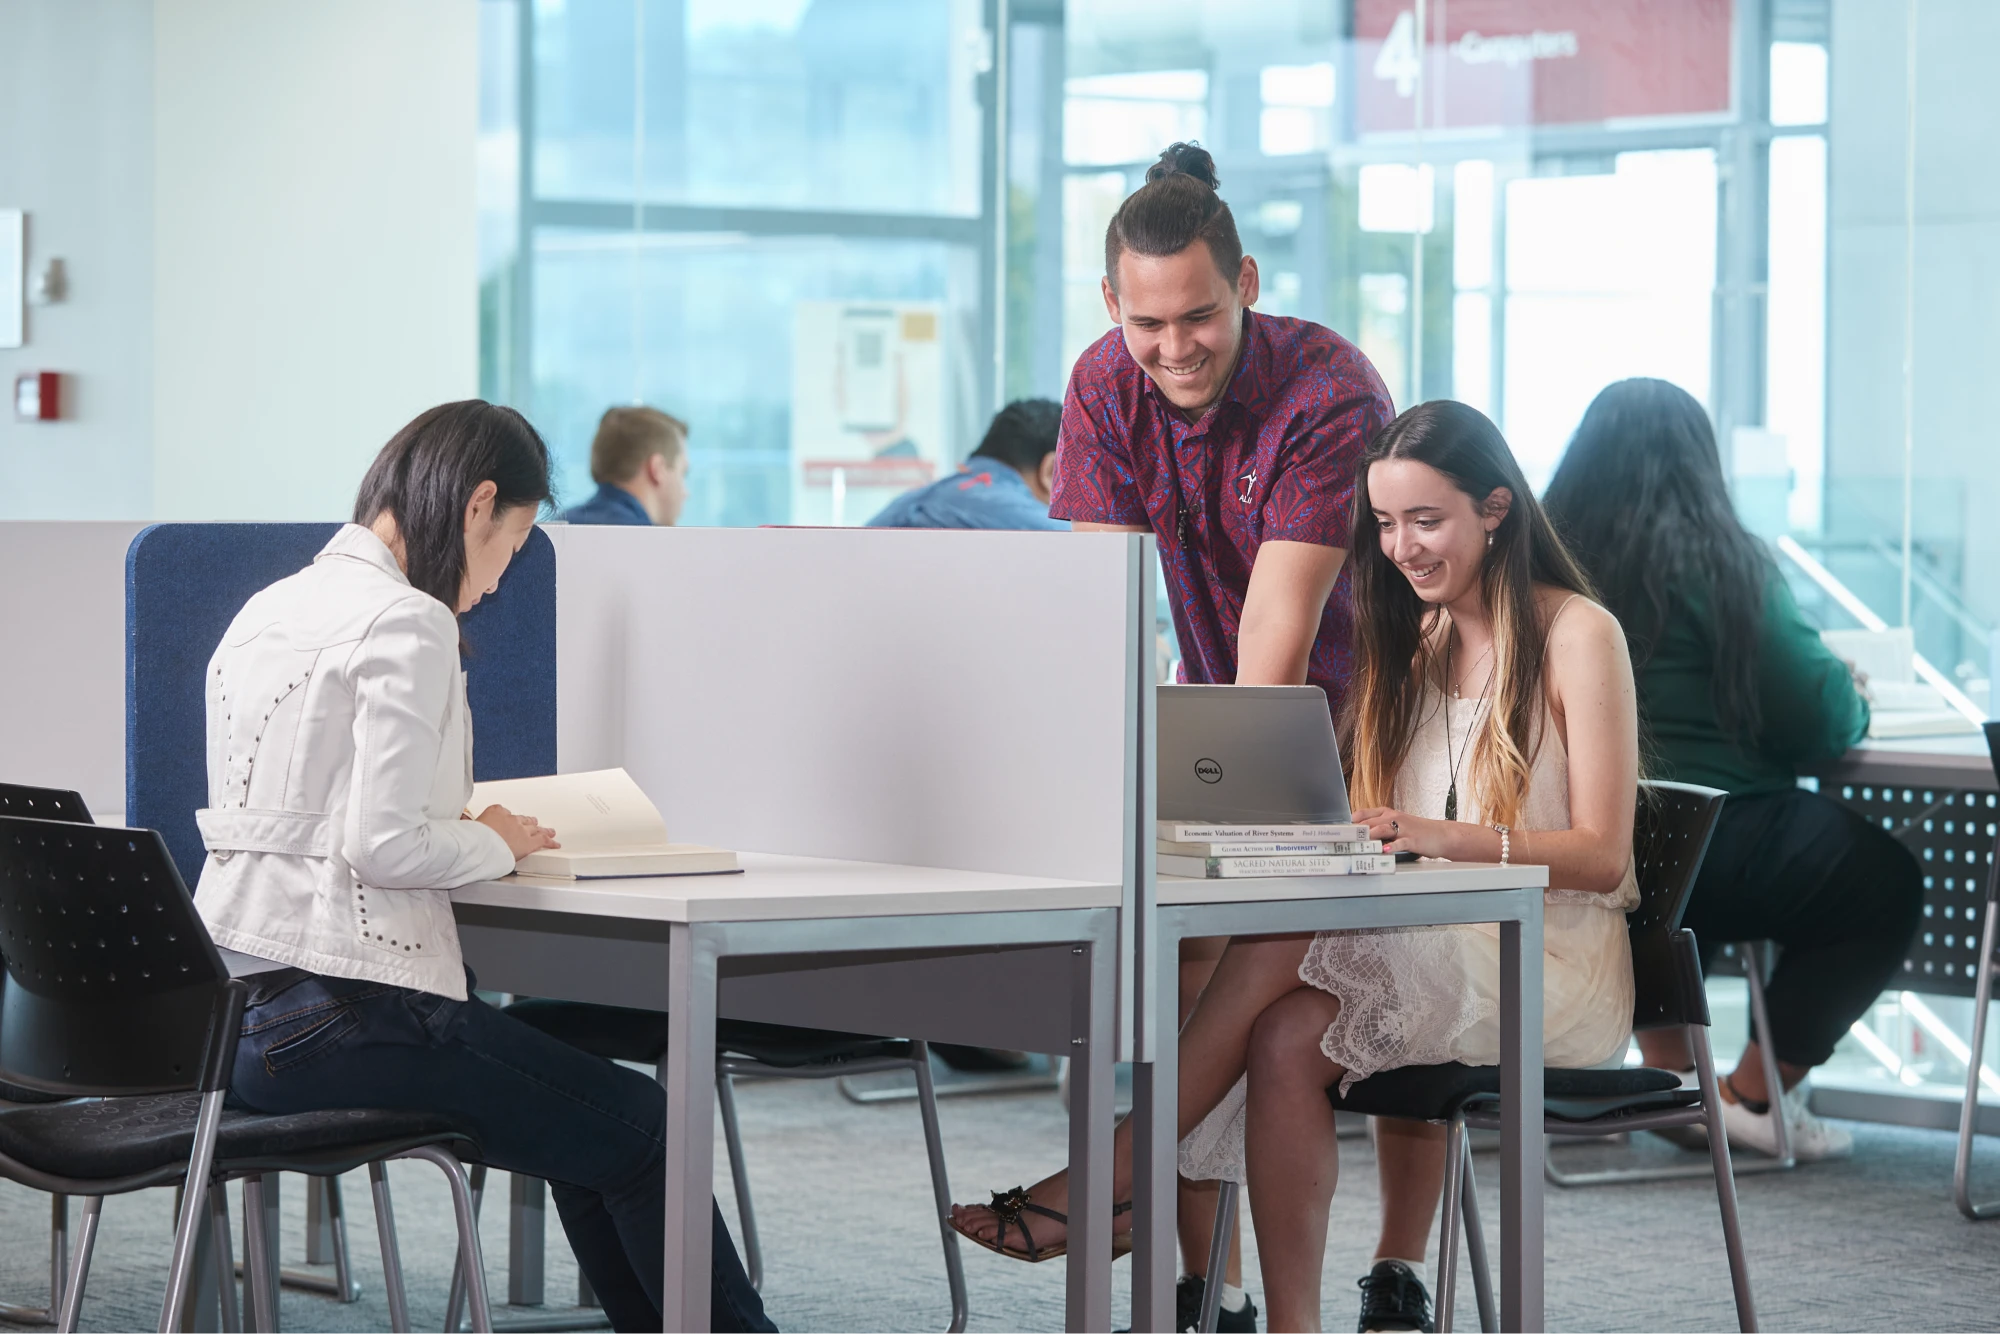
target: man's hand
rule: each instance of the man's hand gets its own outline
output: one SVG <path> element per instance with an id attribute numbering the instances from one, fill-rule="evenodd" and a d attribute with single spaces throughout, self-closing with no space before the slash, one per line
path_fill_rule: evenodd
<path id="1" fill-rule="evenodd" d="M 1309 657 L 1325 609 L 1347 551 L 1300 541 L 1265 541 L 1259 548 L 1246 593 L 1239 629 L 1237 685 L 1304 684 Z"/>

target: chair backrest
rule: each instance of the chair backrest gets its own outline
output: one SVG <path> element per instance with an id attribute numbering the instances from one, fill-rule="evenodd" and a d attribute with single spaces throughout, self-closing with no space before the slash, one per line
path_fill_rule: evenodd
<path id="1" fill-rule="evenodd" d="M 0 956 L 5 956 L 4 1003 L 0 1003 L 0 1079 L 39 1091 L 67 1096 L 108 1096 L 193 1090 L 227 1076 L 222 1056 L 233 1051 L 232 1005 L 240 1005 L 241 986 L 231 981 L 160 836 L 155 831 L 55 822 L 0 814 Z"/>
<path id="2" fill-rule="evenodd" d="M 1982 726 L 1988 746 L 1990 759 L 1995 772 L 1996 780 L 2000 780 L 2000 719 L 1986 721 Z"/>
<path id="3" fill-rule="evenodd" d="M 81 795 L 76 791 L 5 783 L 0 783 L 0 815 L 17 815 L 32 818 L 87 824 L 95 822 Z"/>
<path id="4" fill-rule="evenodd" d="M 1635 983 L 1635 1029 L 1708 1022 L 1706 997 L 1692 934 L 1679 927 L 1726 795 L 1717 789 L 1669 782 L 1642 782 L 1635 814 L 1634 859 L 1641 904 L 1627 916 Z"/>
<path id="5" fill-rule="evenodd" d="M 127 553 L 127 823 L 160 831 L 184 879 L 196 881 L 206 856 L 193 813 L 207 804 L 204 673 L 230 621 L 255 592 L 309 565 L 340 525 L 327 523 L 177 523 L 150 526 L 135 537 Z M 476 777 L 483 780 L 550 774 L 556 771 L 556 696 L 555 554 L 545 533 L 535 530 L 496 591 L 462 619 L 469 704 L 474 724 Z"/>

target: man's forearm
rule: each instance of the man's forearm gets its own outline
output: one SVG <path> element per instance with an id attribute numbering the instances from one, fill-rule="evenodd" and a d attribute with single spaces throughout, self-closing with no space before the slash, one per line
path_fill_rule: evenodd
<path id="1" fill-rule="evenodd" d="M 1347 551 L 1297 542 L 1268 542 L 1260 549 L 1250 580 L 1239 625 L 1236 684 L 1303 684 L 1324 611 Z"/>

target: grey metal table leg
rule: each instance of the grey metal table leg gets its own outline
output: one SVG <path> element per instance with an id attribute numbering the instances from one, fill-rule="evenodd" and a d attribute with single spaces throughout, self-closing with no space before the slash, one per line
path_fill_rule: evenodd
<path id="1" fill-rule="evenodd" d="M 1176 1203 L 1178 1096 L 1178 1041 L 1170 1026 L 1162 1024 L 1153 1047 L 1153 1060 L 1133 1066 L 1133 1167 L 1134 1241 L 1132 1280 L 1132 1329 L 1157 1334 L 1174 1329 L 1177 1260 Z M 1167 914 L 1161 913 L 1157 930 L 1155 978 L 1177 979 L 1180 935 L 1167 927 Z M 1162 982 L 1162 1004 L 1168 995 Z"/>
<path id="2" fill-rule="evenodd" d="M 547 1183 L 539 1178 L 513 1172 L 510 1176 L 508 1277 L 508 1303 L 512 1305 L 539 1306 L 545 1302 L 545 1272 Z"/>
<path id="3" fill-rule="evenodd" d="M 701 925 L 672 924 L 669 948 L 669 1040 L 666 1058 L 665 1232 L 662 1313 L 668 1331 L 705 1331 L 710 1328 L 711 1216 L 712 1209 L 715 1042 L 717 1015 L 717 942 Z"/>
<path id="4" fill-rule="evenodd" d="M 1501 1327 L 1511 1332 L 1543 1329 L 1543 933 L 1542 894 L 1535 890 L 1524 921 L 1501 922 L 1502 1057 L 1501 1266 L 1502 1270 Z"/>
<path id="5" fill-rule="evenodd" d="M 1113 1060 L 1116 1044 L 1111 1025 L 1115 959 L 1097 957 L 1102 946 L 1073 946 L 1070 1139 L 1070 1175 L 1066 1325 L 1069 1330 L 1092 1331 L 1110 1329 L 1112 1169 Z"/>

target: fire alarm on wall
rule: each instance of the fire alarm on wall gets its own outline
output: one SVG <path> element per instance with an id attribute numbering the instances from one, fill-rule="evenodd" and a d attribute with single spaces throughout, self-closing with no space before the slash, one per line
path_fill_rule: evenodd
<path id="1" fill-rule="evenodd" d="M 22 372 L 15 380 L 14 405 L 17 420 L 26 422 L 39 421 L 54 421 L 60 419 L 60 399 L 61 377 L 57 372 Z"/>

